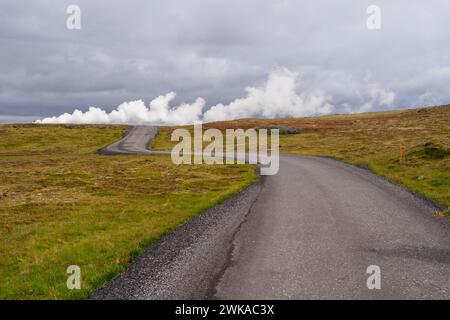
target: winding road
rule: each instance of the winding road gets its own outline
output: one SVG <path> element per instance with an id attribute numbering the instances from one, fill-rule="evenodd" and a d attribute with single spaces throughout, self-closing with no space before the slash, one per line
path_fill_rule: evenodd
<path id="1" fill-rule="evenodd" d="M 450 299 L 450 220 L 435 218 L 434 213 L 437 209 L 433 204 L 365 170 L 332 159 L 294 155 L 280 155 L 280 172 L 273 176 L 265 176 L 258 182 L 222 204 L 203 213 L 153 244 L 118 277 L 93 295 L 92 299 L 352 299 Z M 102 154 L 156 154 L 146 149 L 158 130 L 153 127 L 140 126 L 132 129 L 125 138 L 103 149 Z M 381 289 L 368 289 L 366 283 L 369 276 L 366 269 L 372 265 L 379 266 L 381 273 Z"/>

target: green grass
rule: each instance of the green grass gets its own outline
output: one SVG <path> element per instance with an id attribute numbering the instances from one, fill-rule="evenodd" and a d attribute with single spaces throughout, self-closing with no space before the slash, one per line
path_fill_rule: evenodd
<path id="1" fill-rule="evenodd" d="M 446 210 L 444 210 L 436 213 L 437 216 L 439 217 L 446 218 L 450 218 L 450 210 L 448 209 Z"/>
<path id="2" fill-rule="evenodd" d="M 365 167 L 390 180 L 438 202 L 446 207 L 450 207 L 450 106 L 442 106 L 420 109 L 349 115 L 338 115 L 293 119 L 245 119 L 205 124 L 203 129 L 216 128 L 223 130 L 227 128 L 259 128 L 273 126 L 295 127 L 301 130 L 300 134 L 280 135 L 280 151 L 286 153 L 293 153 L 334 157 L 343 161 Z M 170 150 L 173 144 L 169 139 L 174 127 L 161 128 L 161 133 L 154 142 L 153 146 L 155 150 Z M 400 145 L 404 148 L 405 159 L 399 161 Z"/>
<path id="3" fill-rule="evenodd" d="M 210 207 L 224 200 L 250 184 L 257 178 L 252 167 L 245 165 L 212 166 L 174 165 L 168 156 L 101 156 L 94 153 L 99 148 L 121 137 L 128 128 L 123 126 L 71 126 L 33 125 L 2 125 L 0 132 L 0 299 L 77 299 L 84 298 L 122 271 L 129 261 L 155 240 Z M 69 265 L 81 266 L 82 289 L 70 291 L 66 287 L 66 270 Z"/>

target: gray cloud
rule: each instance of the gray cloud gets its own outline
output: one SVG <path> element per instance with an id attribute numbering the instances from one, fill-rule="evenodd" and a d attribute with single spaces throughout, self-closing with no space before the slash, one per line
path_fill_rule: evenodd
<path id="1" fill-rule="evenodd" d="M 176 91 L 175 105 L 201 97 L 206 100 L 206 108 L 222 103 L 226 105 L 246 94 L 245 87 L 261 87 L 272 70 L 283 67 L 299 74 L 299 93 L 320 91 L 330 97 L 334 112 L 352 112 L 445 103 L 450 101 L 450 44 L 448 40 L 447 21 L 450 14 L 450 2 L 443 0 L 420 1 L 390 0 L 304 1 L 295 0 L 161 1 L 134 0 L 126 1 L 75 1 L 27 0 L 29 1 L 0 2 L 0 115 L 37 116 L 50 116 L 94 106 L 110 111 L 122 102 L 141 99 L 148 102 L 161 95 Z M 382 8 L 382 30 L 369 32 L 366 27 L 366 7 L 375 3 Z M 82 29 L 77 31 L 66 30 L 66 6 L 77 3 L 82 9 Z"/>

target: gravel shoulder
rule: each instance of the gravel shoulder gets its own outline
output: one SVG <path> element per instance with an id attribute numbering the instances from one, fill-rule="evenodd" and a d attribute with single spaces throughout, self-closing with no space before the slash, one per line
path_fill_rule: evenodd
<path id="1" fill-rule="evenodd" d="M 173 231 L 152 245 L 130 264 L 126 271 L 103 288 L 92 295 L 90 299 L 203 299 L 212 298 L 215 291 L 214 286 L 222 274 L 232 252 L 233 238 L 248 214 L 252 205 L 256 200 L 264 180 L 258 182 L 243 190 L 234 197 L 215 207 L 209 209 Z"/>

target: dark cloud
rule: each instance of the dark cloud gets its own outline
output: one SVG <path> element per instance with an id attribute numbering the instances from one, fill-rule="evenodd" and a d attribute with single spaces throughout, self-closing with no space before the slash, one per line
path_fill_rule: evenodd
<path id="1" fill-rule="evenodd" d="M 140 99 L 147 101 L 171 91 L 177 91 L 176 103 L 205 97 L 207 107 L 220 103 L 226 104 L 245 95 L 245 86 L 262 86 L 269 73 L 280 66 L 299 73 L 298 92 L 320 90 L 330 98 L 336 112 L 347 112 L 445 103 L 450 101 L 450 45 L 447 27 L 450 14 L 450 2 L 444 0 L 424 1 L 389 0 L 305 1 L 296 0 L 158 1 L 139 0 L 119 1 L 74 1 L 29 0 L 25 1 L 1 1 L 0 9 L 0 115 L 41 116 L 70 112 L 76 107 L 85 110 L 92 105 L 111 110 L 124 101 Z M 82 11 L 82 29 L 77 31 L 66 30 L 66 9 L 69 4 L 78 4 Z M 366 27 L 366 8 L 371 4 L 378 4 L 382 10 L 382 29 L 370 32 Z M 392 94 L 396 94 L 390 104 L 382 102 Z"/>

